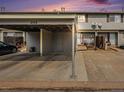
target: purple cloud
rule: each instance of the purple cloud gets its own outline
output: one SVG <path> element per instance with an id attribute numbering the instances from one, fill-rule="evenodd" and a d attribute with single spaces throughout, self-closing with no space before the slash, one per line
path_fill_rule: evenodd
<path id="1" fill-rule="evenodd" d="M 92 1 L 100 3 L 105 3 L 109 1 L 107 0 L 92 0 Z"/>
<path id="2" fill-rule="evenodd" d="M 52 10 L 56 9 L 60 10 L 61 7 L 65 7 L 67 9 L 65 10 L 78 11 L 89 11 L 93 12 L 106 9 L 106 10 L 113 11 L 118 10 L 118 11 L 122 10 L 122 7 L 124 7 L 124 0 L 0 0 L 0 6 L 5 6 L 7 11 L 41 11 L 42 8 L 44 8 L 48 11 L 54 11 Z"/>

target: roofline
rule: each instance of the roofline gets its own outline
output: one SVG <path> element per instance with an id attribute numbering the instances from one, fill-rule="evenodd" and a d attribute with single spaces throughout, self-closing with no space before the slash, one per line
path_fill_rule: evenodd
<path id="1" fill-rule="evenodd" d="M 0 14 L 124 14 L 124 12 L 0 12 Z"/>

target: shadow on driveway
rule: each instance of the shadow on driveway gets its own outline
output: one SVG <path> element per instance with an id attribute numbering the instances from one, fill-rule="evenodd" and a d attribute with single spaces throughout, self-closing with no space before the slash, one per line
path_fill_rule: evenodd
<path id="1" fill-rule="evenodd" d="M 54 54 L 45 56 L 40 56 L 40 54 L 38 53 L 15 53 L 17 54 L 12 54 L 1 56 L 0 57 L 0 61 L 71 61 L 71 56 L 58 54 Z"/>

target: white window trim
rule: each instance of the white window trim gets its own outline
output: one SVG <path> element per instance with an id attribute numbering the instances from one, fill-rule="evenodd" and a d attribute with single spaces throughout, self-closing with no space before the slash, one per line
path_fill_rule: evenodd
<path id="1" fill-rule="evenodd" d="M 112 23 L 121 23 L 121 15 L 117 14 L 113 14 L 109 16 L 109 22 Z M 115 19 L 111 20 L 112 16 L 114 18 Z"/>

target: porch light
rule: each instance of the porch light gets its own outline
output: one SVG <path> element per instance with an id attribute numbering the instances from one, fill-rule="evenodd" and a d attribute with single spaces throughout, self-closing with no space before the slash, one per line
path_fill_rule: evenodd
<path id="1" fill-rule="evenodd" d="M 101 22 L 100 24 L 99 22 L 98 27 L 101 31 L 102 26 Z"/>
<path id="2" fill-rule="evenodd" d="M 97 27 L 97 23 L 92 23 L 91 28 L 92 26 L 92 28 L 94 31 Z"/>

